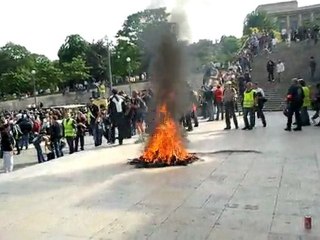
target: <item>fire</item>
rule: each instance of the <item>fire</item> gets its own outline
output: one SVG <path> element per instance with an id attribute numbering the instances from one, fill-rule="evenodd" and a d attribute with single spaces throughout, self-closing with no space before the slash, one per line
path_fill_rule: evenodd
<path id="1" fill-rule="evenodd" d="M 170 115 L 170 114 L 167 110 L 167 105 L 163 105 L 159 108 L 158 113 L 159 120 L 157 126 L 148 143 L 147 144 L 143 154 L 139 159 L 147 163 L 157 163 L 169 165 L 174 165 L 179 162 L 189 161 L 192 157 L 192 155 L 188 153 L 184 146 L 179 126 Z"/>

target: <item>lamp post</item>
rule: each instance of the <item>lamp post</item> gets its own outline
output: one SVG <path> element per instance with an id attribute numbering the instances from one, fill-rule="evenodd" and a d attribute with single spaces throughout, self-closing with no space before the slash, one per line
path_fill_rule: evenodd
<path id="1" fill-rule="evenodd" d="M 33 83 L 33 91 L 34 103 L 36 107 L 37 105 L 36 90 L 36 84 L 35 77 L 36 71 L 34 70 L 31 71 Z"/>
<path id="2" fill-rule="evenodd" d="M 113 82 L 112 75 L 111 60 L 110 45 L 108 42 L 108 58 L 109 74 L 109 89 L 110 87 L 109 91 L 110 97 L 112 94 Z"/>
<path id="3" fill-rule="evenodd" d="M 131 68 L 130 64 L 131 62 L 131 58 L 129 57 L 127 57 L 126 60 L 128 64 L 128 68 L 129 80 L 129 87 L 130 97 L 132 93 L 131 78 Z"/>

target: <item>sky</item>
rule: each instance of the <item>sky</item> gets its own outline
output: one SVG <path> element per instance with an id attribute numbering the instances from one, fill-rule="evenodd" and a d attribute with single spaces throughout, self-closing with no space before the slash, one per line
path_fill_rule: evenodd
<path id="1" fill-rule="evenodd" d="M 223 35 L 233 35 L 240 37 L 242 33 L 243 22 L 246 14 L 254 10 L 259 4 L 278 2 L 275 0 L 223 0 L 219 1 L 211 0 L 0 0 L 0 46 L 5 45 L 8 41 L 25 46 L 29 51 L 40 54 L 44 54 L 52 60 L 57 59 L 57 51 L 68 35 L 73 34 L 79 34 L 89 42 L 103 38 L 107 35 L 109 39 L 113 39 L 128 15 L 149 8 L 165 6 L 170 10 L 179 11 L 183 9 L 188 21 L 188 36 L 192 42 L 201 39 L 209 39 L 213 40 L 218 39 Z M 319 3 L 319 0 L 299 0 L 299 6 L 315 4 Z"/>

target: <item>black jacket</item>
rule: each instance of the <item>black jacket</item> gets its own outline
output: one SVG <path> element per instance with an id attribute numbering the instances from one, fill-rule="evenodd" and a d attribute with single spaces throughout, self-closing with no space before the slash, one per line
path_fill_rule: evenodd
<path id="1" fill-rule="evenodd" d="M 10 133 L 6 132 L 7 131 L 3 131 L 2 133 L 1 131 L 1 150 L 5 152 L 9 152 L 13 151 L 13 148 L 14 142 L 13 138 Z"/>

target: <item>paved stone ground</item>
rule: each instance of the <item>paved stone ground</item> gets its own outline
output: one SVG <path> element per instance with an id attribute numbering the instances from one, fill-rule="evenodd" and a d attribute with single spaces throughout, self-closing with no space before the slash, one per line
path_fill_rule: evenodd
<path id="1" fill-rule="evenodd" d="M 268 128 L 262 128 L 260 122 L 254 131 L 233 130 L 229 132 L 222 131 L 223 123 L 204 123 L 194 132 L 189 135 L 189 147 L 191 152 L 201 152 L 202 161 L 186 167 L 180 167 L 160 169 L 136 169 L 126 164 L 126 160 L 139 155 L 142 146 L 129 143 L 124 146 L 85 152 L 46 163 L 22 169 L 12 173 L 0 175 L 0 240 L 31 239 L 95 239 L 122 239 L 127 240 L 138 239 L 170 239 L 251 240 L 320 240 L 320 222 L 319 149 L 316 145 L 320 129 L 315 127 L 305 128 L 303 132 L 291 133 L 282 131 L 286 121 L 280 113 L 268 113 L 269 124 Z M 207 154 L 218 150 L 256 150 L 262 153 L 230 153 Z M 306 214 L 313 216 L 313 229 L 308 231 L 304 230 L 303 221 Z"/>

